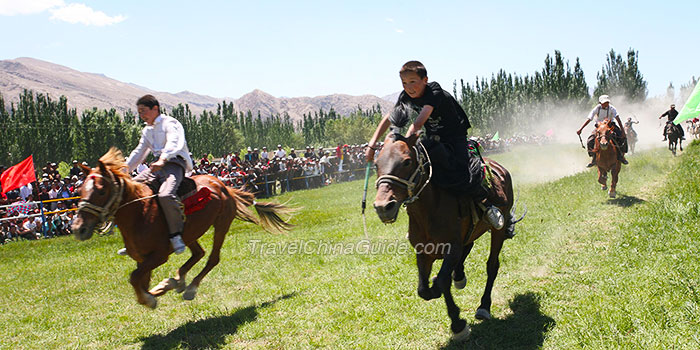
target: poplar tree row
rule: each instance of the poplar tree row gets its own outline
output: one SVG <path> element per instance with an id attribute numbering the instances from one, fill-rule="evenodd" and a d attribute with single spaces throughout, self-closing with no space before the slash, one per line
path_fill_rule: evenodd
<path id="1" fill-rule="evenodd" d="M 647 94 L 647 85 L 638 69 L 638 53 L 630 49 L 625 60 L 611 49 L 606 58 L 606 63 L 597 76 L 598 82 L 591 97 L 578 57 L 572 68 L 559 51 L 545 57 L 543 68 L 532 75 L 521 76 L 500 71 L 489 79 L 477 77 L 473 83 L 455 82 L 454 94 L 463 107 L 474 127 L 470 134 L 481 135 L 498 131 L 502 134 L 544 132 L 536 129 L 541 121 L 556 121 L 571 115 L 567 110 L 584 114 L 597 100 L 597 96 L 604 93 L 625 97 L 632 101 L 643 101 Z M 84 160 L 92 164 L 113 145 L 127 153 L 137 145 L 143 124 L 133 112 L 128 111 L 121 116 L 115 109 L 105 110 L 92 109 L 79 112 L 68 107 L 68 100 L 62 95 L 57 101 L 46 95 L 24 90 L 19 97 L 19 102 L 10 104 L 8 109 L 0 108 L 0 164 L 12 165 L 33 154 L 37 166 L 52 161 Z M 222 101 L 214 111 L 205 111 L 195 116 L 186 104 L 164 112 L 178 119 L 183 125 L 190 150 L 196 158 L 208 153 L 216 157 L 249 147 L 274 149 L 278 143 L 286 147 L 303 148 L 307 145 L 318 147 L 333 147 L 339 144 L 361 144 L 367 142 L 385 112 L 378 105 L 364 110 L 360 107 L 348 116 L 341 116 L 333 109 L 306 114 L 296 123 L 287 113 L 265 116 L 248 111 L 235 111 L 232 102 Z M 0 106 L 7 106 L 1 94 Z"/>

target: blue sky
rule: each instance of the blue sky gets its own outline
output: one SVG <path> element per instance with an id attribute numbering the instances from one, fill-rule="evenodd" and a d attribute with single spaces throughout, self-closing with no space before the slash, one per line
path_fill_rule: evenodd
<path id="1" fill-rule="evenodd" d="M 544 57 L 558 49 L 571 64 L 579 57 L 591 89 L 610 49 L 623 54 L 630 48 L 639 51 L 640 69 L 649 85 L 650 96 L 663 94 L 670 81 L 677 87 L 700 75 L 700 21 L 700 1 L 377 1 L 144 1 L 0 0 L 0 31 L 4 33 L 0 59 L 33 57 L 88 72 L 101 73 L 118 80 L 138 84 L 158 91 L 177 92 L 185 90 L 217 97 L 238 97 L 257 88 L 279 97 L 316 96 L 337 93 L 387 95 L 401 90 L 398 70 L 405 61 L 416 59 L 426 64 L 429 77 L 451 92 L 454 80 L 474 81 L 476 76 L 489 76 L 500 69 L 523 75 L 542 69 Z"/>

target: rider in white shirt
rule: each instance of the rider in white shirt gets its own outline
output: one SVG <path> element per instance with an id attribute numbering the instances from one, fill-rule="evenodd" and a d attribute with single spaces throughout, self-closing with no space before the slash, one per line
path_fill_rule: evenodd
<path id="1" fill-rule="evenodd" d="M 130 172 L 143 162 L 150 152 L 158 159 L 148 168 L 135 177 L 135 181 L 154 184 L 159 189 L 157 198 L 165 216 L 174 252 L 178 254 L 184 252 L 185 246 L 181 236 L 184 228 L 184 215 L 182 206 L 176 193 L 178 188 L 186 173 L 190 173 L 193 168 L 193 162 L 188 149 L 183 127 L 177 119 L 161 113 L 159 103 L 153 95 L 146 95 L 137 100 L 137 109 L 140 117 L 147 125 L 143 130 L 139 144 L 131 153 L 127 160 L 127 164 Z"/>
<path id="2" fill-rule="evenodd" d="M 587 119 L 577 132 L 579 136 L 583 130 L 592 120 L 596 123 L 606 120 L 613 120 L 617 121 L 616 126 L 613 122 L 613 131 L 616 137 L 616 144 L 618 152 L 618 159 L 624 164 L 628 164 L 628 162 L 623 155 L 627 152 L 627 148 L 624 131 L 620 127 L 622 124 L 616 109 L 610 103 L 609 95 L 601 95 L 599 98 L 599 104 L 591 110 Z M 592 152 L 595 144 L 595 128 L 587 140 L 587 148 L 588 154 L 592 157 L 592 161 L 586 166 L 589 167 L 596 165 L 595 153 Z"/>

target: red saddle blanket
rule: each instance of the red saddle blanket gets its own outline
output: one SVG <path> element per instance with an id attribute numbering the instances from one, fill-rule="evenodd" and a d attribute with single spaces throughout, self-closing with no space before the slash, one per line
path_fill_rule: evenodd
<path id="1" fill-rule="evenodd" d="M 206 205 L 211 199 L 211 190 L 206 187 L 202 187 L 194 194 L 183 199 L 182 203 L 183 201 L 185 215 L 188 215 L 203 209 Z"/>

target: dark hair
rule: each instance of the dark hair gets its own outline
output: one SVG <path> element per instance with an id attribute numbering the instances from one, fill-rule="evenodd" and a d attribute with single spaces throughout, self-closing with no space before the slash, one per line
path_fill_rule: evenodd
<path id="1" fill-rule="evenodd" d="M 137 106 L 142 105 L 151 109 L 155 106 L 157 106 L 160 111 L 160 106 L 158 101 L 153 95 L 147 94 L 138 99 L 136 103 Z"/>
<path id="2" fill-rule="evenodd" d="M 422 79 L 426 77 L 427 77 L 427 71 L 425 67 L 421 62 L 417 61 L 409 61 L 404 64 L 401 69 L 399 73 L 403 74 L 407 72 L 412 72 L 416 74 Z"/>

